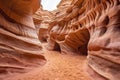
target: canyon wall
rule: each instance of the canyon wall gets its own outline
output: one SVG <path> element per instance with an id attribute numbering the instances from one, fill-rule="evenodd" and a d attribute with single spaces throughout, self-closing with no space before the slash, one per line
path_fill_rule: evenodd
<path id="1" fill-rule="evenodd" d="M 46 11 L 48 10 L 43 10 L 42 8 L 42 4 L 41 7 L 37 10 L 33 16 L 33 20 L 35 24 L 35 26 L 37 30 L 37 34 L 40 35 L 38 37 L 40 41 L 41 42 L 46 42 L 48 34 L 48 30 L 49 24 L 54 18 L 55 17 L 52 12 Z M 41 36 L 41 34 L 42 34 L 42 35 Z"/>
<path id="2" fill-rule="evenodd" d="M 62 52 L 60 53 L 73 54 L 87 54 L 87 70 L 93 79 L 94 80 L 119 80 L 120 78 L 120 24 L 119 26 L 120 20 L 120 0 L 72 0 L 69 2 L 70 0 L 62 0 L 60 4 L 58 5 L 58 9 L 52 12 L 56 17 L 54 18 L 52 22 L 49 23 L 49 31 L 48 29 L 49 36 L 47 40 L 48 42 L 48 46 L 47 46 L 49 50 L 58 50 Z M 67 8 L 64 8 L 66 4 L 67 4 Z M 63 4 L 66 3 L 65 5 Z"/>
<path id="3" fill-rule="evenodd" d="M 45 65 L 45 59 L 43 55 L 42 55 L 40 51 L 41 51 L 42 47 L 41 48 L 41 43 L 39 42 L 32 16 L 35 11 L 40 7 L 40 3 L 39 0 L 0 0 L 0 80 L 4 80 L 3 79 L 7 80 L 8 77 L 15 74 L 16 73 L 23 73 L 27 72 L 35 67 L 40 66 L 42 66 L 44 63 Z"/>
<path id="4" fill-rule="evenodd" d="M 120 20 L 120 0 L 62 0 L 58 6 L 57 5 L 58 9 L 50 12 L 48 11 L 42 10 L 42 4 L 41 6 L 39 0 L 0 0 L 0 80 L 7 80 L 9 77 L 19 73 L 25 73 L 36 67 L 44 65 L 46 61 L 44 57 L 41 53 L 42 46 L 41 45 L 40 41 L 42 42 L 46 41 L 48 42 L 47 49 L 61 51 L 61 53 L 75 55 L 73 54 L 87 55 L 86 71 L 88 72 L 91 77 L 92 80 L 119 80 L 120 78 L 120 24 L 119 26 Z"/>

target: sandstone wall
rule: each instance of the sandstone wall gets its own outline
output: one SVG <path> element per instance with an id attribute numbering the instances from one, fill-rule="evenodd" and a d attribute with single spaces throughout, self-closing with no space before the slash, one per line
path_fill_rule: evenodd
<path id="1" fill-rule="evenodd" d="M 91 76 L 92 76 L 93 80 L 119 80 L 120 78 L 120 24 L 119 26 L 120 20 L 120 1 L 118 0 L 73 0 L 68 9 L 63 10 L 63 13 L 61 10 L 60 4 L 58 7 L 58 11 L 55 12 L 56 17 L 52 23 L 50 23 L 51 28 L 50 26 L 49 35 L 50 33 L 48 40 L 48 49 L 53 50 L 55 50 L 55 47 L 59 47 L 60 48 L 62 53 L 66 53 L 71 54 L 71 53 L 88 54 L 87 59 L 88 71 Z"/>
<path id="2" fill-rule="evenodd" d="M 0 79 L 3 80 L 3 79 L 7 80 L 6 78 L 10 77 L 10 75 L 14 75 L 16 73 L 23 73 L 27 72 L 34 67 L 40 66 L 44 64 L 45 63 L 45 59 L 43 55 L 41 54 L 40 50 L 42 49 L 41 44 L 38 39 L 37 36 L 36 30 L 35 26 L 33 22 L 32 14 L 40 7 L 39 2 L 40 4 L 39 0 L 0 0 Z"/>
<path id="3" fill-rule="evenodd" d="M 41 7 L 36 11 L 35 14 L 33 14 L 33 20 L 35 24 L 35 26 L 37 31 L 38 37 L 39 38 L 40 42 L 46 42 L 47 41 L 47 36 L 48 36 L 48 28 L 49 28 L 49 23 L 54 19 L 55 15 L 54 16 L 52 12 L 49 12 L 50 11 L 44 10 L 42 9 L 42 7 Z M 42 6 L 42 5 L 41 5 Z"/>

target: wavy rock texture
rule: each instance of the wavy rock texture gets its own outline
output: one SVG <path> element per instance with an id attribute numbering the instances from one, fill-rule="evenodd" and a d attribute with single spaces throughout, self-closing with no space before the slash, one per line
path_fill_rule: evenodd
<path id="1" fill-rule="evenodd" d="M 93 78 L 93 80 L 119 80 L 120 78 L 120 0 L 74 0 L 70 2 L 68 2 L 68 8 L 63 9 L 63 13 L 61 10 L 64 2 L 67 3 L 68 0 L 65 2 L 65 0 L 62 0 L 61 4 L 58 7 L 57 11 L 53 11 L 56 16 L 52 23 L 48 23 L 50 24 L 50 28 L 48 42 L 48 49 L 51 50 L 61 50 L 62 53 L 71 53 L 88 54 L 87 58 L 88 64 L 87 62 L 88 68 L 89 69 L 87 69 L 89 73 Z"/>
<path id="2" fill-rule="evenodd" d="M 55 17 L 52 12 L 46 11 L 48 10 L 43 10 L 42 8 L 42 4 L 41 7 L 37 10 L 33 16 L 33 21 L 34 19 L 35 26 L 37 30 L 38 37 L 41 42 L 46 42 L 47 41 L 48 33 L 49 24 L 54 18 Z M 42 35 L 41 36 L 41 34 L 42 34 Z"/>
<path id="3" fill-rule="evenodd" d="M 45 59 L 43 55 L 41 54 L 40 50 L 42 49 L 41 44 L 38 39 L 37 36 L 36 30 L 33 22 L 32 15 L 39 7 L 39 0 L 0 0 L 0 80 L 6 80 L 12 75 L 14 75 L 20 73 L 25 73 L 32 69 L 36 67 L 41 66 L 44 64 L 45 64 Z"/>
<path id="4" fill-rule="evenodd" d="M 119 26 L 120 20 L 120 0 L 62 0 L 58 6 L 57 5 L 58 9 L 51 12 L 46 11 L 42 9 L 42 5 L 39 4 L 39 0 L 0 0 L 0 80 L 10 80 L 10 77 L 16 75 L 20 73 L 22 73 L 21 75 L 30 71 L 37 67 L 44 65 L 46 61 L 44 57 L 41 53 L 41 48 L 42 50 L 41 44 L 39 40 L 42 42 L 47 40 L 48 42 L 47 48 L 50 50 L 54 50 L 61 51 L 61 53 L 72 54 L 80 54 L 87 55 L 87 67 L 86 69 L 89 74 L 90 75 L 92 80 L 119 80 L 120 78 L 120 24 Z M 35 13 L 34 15 L 32 14 Z"/>

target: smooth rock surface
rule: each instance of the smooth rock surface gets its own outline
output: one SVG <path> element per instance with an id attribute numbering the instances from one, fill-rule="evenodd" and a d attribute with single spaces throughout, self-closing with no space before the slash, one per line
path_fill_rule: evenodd
<path id="1" fill-rule="evenodd" d="M 44 65 L 46 61 L 44 57 L 41 53 L 42 46 L 37 37 L 38 37 L 36 31 L 35 24 L 34 26 L 32 15 L 39 7 L 39 0 L 0 0 L 0 80 L 5 80 L 10 79 L 11 76 L 18 74 L 23 74 L 28 72 L 34 68 L 39 67 Z"/>

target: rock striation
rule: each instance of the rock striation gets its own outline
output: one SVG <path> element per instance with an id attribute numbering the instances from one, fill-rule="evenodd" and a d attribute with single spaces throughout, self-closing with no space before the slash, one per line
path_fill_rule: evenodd
<path id="1" fill-rule="evenodd" d="M 93 78 L 93 80 L 119 80 L 120 78 L 120 23 L 120 0 L 66 0 L 62 0 L 58 7 L 58 9 L 54 11 L 53 12 L 56 17 L 54 18 L 52 22 L 49 23 L 49 36 L 47 40 L 48 40 L 48 46 L 47 46 L 49 50 L 59 50 L 63 53 L 72 54 L 76 53 L 81 54 L 88 54 L 87 57 L 87 63 L 88 67 L 87 70 L 89 73 Z M 64 8 L 67 4 L 67 8 L 64 9 Z"/>
<path id="2" fill-rule="evenodd" d="M 87 55 L 87 61 L 85 70 L 88 72 L 91 77 L 91 80 L 119 80 L 120 78 L 120 0 L 61 0 L 60 4 L 58 5 L 58 9 L 55 10 L 50 12 L 42 9 L 42 4 L 41 6 L 39 0 L 0 0 L 0 80 L 8 80 L 9 77 L 20 73 L 26 73 L 33 69 L 37 67 L 39 67 L 45 64 L 46 60 L 42 54 L 41 53 L 42 48 L 41 43 L 42 42 L 46 41 L 48 42 L 47 47 L 47 49 L 52 50 L 60 51 L 62 53 L 75 55 L 73 54 Z"/>
<path id="3" fill-rule="evenodd" d="M 39 42 L 32 16 L 35 11 L 40 7 L 40 3 L 39 0 L 0 0 L 0 80 L 4 80 L 2 79 L 8 80 L 5 78 L 7 78 L 11 75 L 18 73 L 23 73 L 27 72 L 35 67 L 40 66 L 41 66 L 46 63 L 44 62 L 46 61 L 44 57 L 41 53 L 40 50 L 41 52 L 42 46 L 41 48 L 41 43 Z"/>
<path id="4" fill-rule="evenodd" d="M 33 13 L 33 20 L 35 24 L 35 26 L 37 30 L 38 37 L 41 43 L 42 42 L 46 42 L 47 41 L 48 33 L 49 24 L 54 18 L 54 17 L 53 13 L 46 10 L 43 10 L 42 8 L 42 4 L 41 6 L 35 13 L 34 15 Z M 42 34 L 42 35 L 41 36 L 41 34 Z"/>

